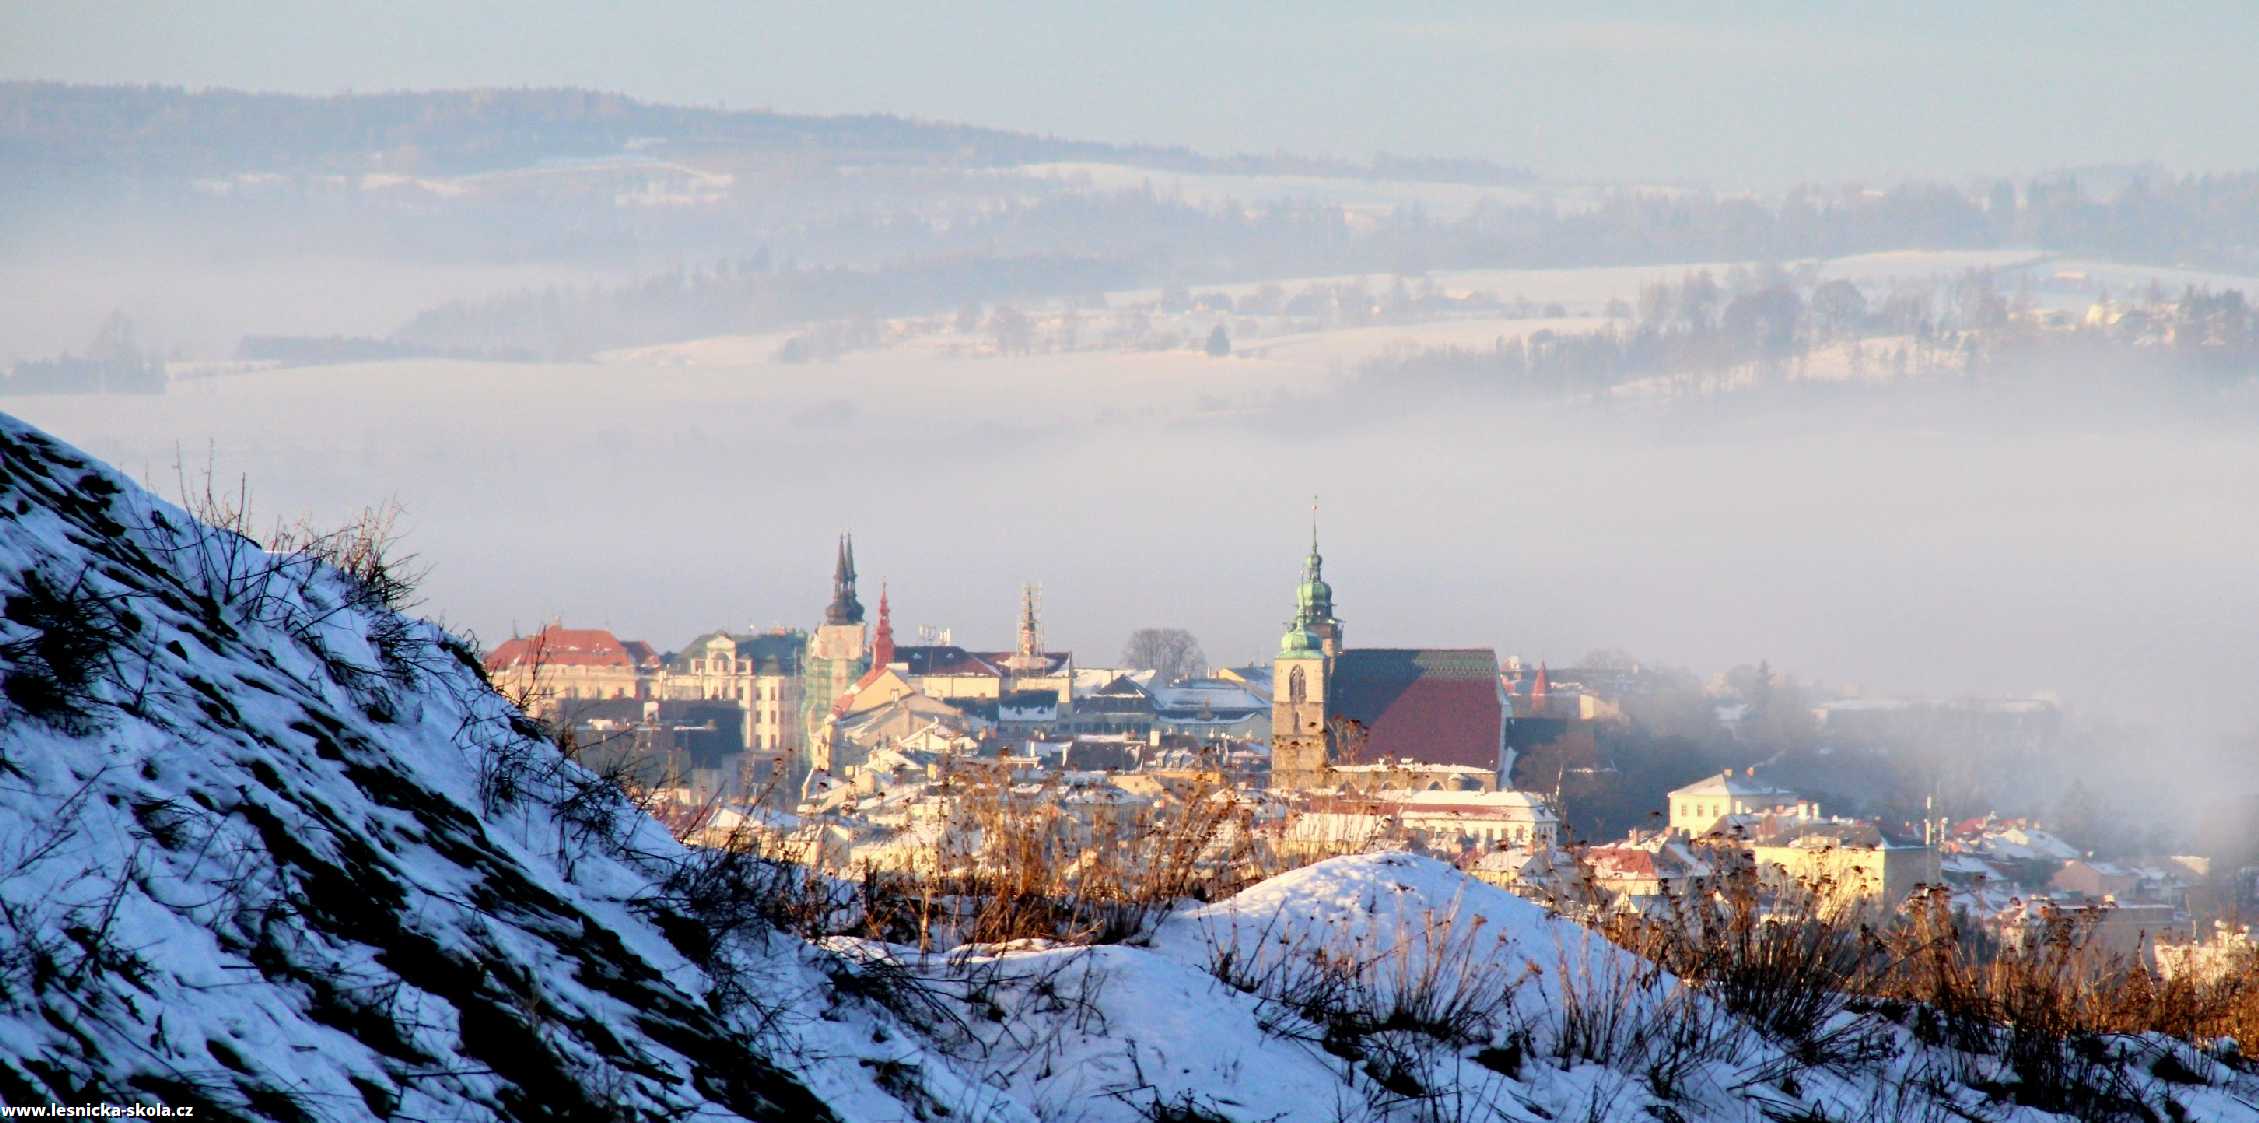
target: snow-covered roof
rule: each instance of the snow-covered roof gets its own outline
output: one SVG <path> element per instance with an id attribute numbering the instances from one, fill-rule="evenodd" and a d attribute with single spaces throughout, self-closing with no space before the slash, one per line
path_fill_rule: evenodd
<path id="1" fill-rule="evenodd" d="M 1555 813 L 1543 798 L 1532 793 L 1509 789 L 1490 792 L 1470 791 L 1384 790 L 1373 793 L 1373 800 L 1399 805 L 1404 811 L 1431 815 L 1453 813 L 1469 816 L 1513 816 L 1540 822 L 1556 822 Z"/>
<path id="2" fill-rule="evenodd" d="M 1798 798 L 1795 792 L 1728 772 L 1710 776 L 1670 792 L 1669 797 L 1700 797 L 1775 798 L 1794 800 Z"/>

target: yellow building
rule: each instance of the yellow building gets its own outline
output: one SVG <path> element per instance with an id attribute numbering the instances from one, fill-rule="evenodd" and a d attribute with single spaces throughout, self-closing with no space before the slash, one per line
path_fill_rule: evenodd
<path id="1" fill-rule="evenodd" d="M 1818 804 L 1800 798 L 1796 793 L 1735 774 L 1730 770 L 1670 792 L 1668 796 L 1668 825 L 1670 829 L 1698 837 L 1712 831 L 1722 819 L 1738 816 L 1780 815 L 1797 819 L 1817 819 L 1820 813 Z"/>
<path id="2" fill-rule="evenodd" d="M 1937 852 L 1929 847 L 1894 844 L 1887 841 L 1851 842 L 1824 834 L 1809 834 L 1778 844 L 1757 844 L 1746 848 L 1762 882 L 1778 886 L 1800 885 L 1818 892 L 1821 906 L 1830 912 L 1877 907 L 1896 910 L 1919 886 L 1942 883 Z"/>

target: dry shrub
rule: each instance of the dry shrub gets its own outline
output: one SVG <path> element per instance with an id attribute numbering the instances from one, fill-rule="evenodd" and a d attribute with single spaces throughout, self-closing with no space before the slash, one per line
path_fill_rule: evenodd
<path id="1" fill-rule="evenodd" d="M 2000 949 L 1972 936 L 1950 911 L 1943 892 L 1917 895 L 1903 920 L 1883 937 L 1889 959 L 1864 985 L 1875 995 L 1912 1002 L 1916 1033 L 1932 1042 L 2001 1057 L 2016 1080 L 2003 1091 L 2020 1103 L 2087 1119 L 2145 1118 L 2144 1096 L 2131 1064 L 2135 1035 L 2157 1034 L 2208 1046 L 2222 1036 L 2246 1042 L 2259 1012 L 2259 982 L 2244 972 L 2226 972 L 2215 978 L 2163 981 L 2144 964 L 2105 951 L 2093 938 L 2093 918 L 2050 918 L 2036 937 Z"/>
<path id="2" fill-rule="evenodd" d="M 1483 917 L 1465 917 L 1456 903 L 1447 908 L 1397 916 L 1393 925 L 1355 934 L 1328 926 L 1296 927 L 1283 911 L 1255 923 L 1237 918 L 1207 931 L 1209 972 L 1221 982 L 1258 1000 L 1258 1024 L 1271 1035 L 1307 1042 L 1339 1058 L 1365 1078 L 1361 1088 L 1374 1109 L 1417 1101 L 1416 1119 L 1454 1118 L 1475 1106 L 1471 1082 L 1516 1077 L 1532 1046 L 1531 1016 L 1519 994 L 1538 972 L 1534 963 L 1518 973 L 1505 967 L 1514 957 L 1510 934 L 1487 931 Z M 1484 1071 L 1470 1076 L 1469 1063 Z"/>
<path id="3" fill-rule="evenodd" d="M 1726 873 L 1712 893 L 1695 898 L 1669 897 L 1662 917 L 1618 915 L 1603 926 L 1615 941 L 1655 962 L 1741 1018 L 1805 1065 L 1845 1065 L 1863 1059 L 1876 1046 L 1870 1034 L 1840 1018 L 1879 960 L 1880 948 L 1871 929 L 1837 906 L 1839 889 L 1825 878 L 1764 884 L 1753 870 L 1741 869 Z"/>
<path id="4" fill-rule="evenodd" d="M 103 702 L 100 683 L 121 681 L 118 656 L 141 626 L 118 597 L 98 595 L 90 588 L 84 572 L 67 584 L 50 579 L 41 569 L 27 569 L 22 589 L 7 595 L 0 604 L 0 704 L 0 719 L 12 709 L 72 734 L 90 731 Z"/>
<path id="5" fill-rule="evenodd" d="M 2246 1043 L 2259 1028 L 2259 974 L 2230 970 L 2166 980 L 2141 963 L 2108 953 L 2094 937 L 2094 917 L 2054 917 L 2030 938 L 2004 946 L 1951 910 L 1948 893 L 1935 889 L 1916 894 L 1898 915 L 1833 908 L 1838 896 L 1825 882 L 1763 883 L 1742 872 L 1727 875 L 1711 894 L 1670 902 L 1660 915 L 1613 917 L 1601 924 L 1612 939 L 1671 972 L 1746 1021 L 1785 1051 L 1783 1060 L 1764 1069 L 1758 1079 L 1778 1081 L 1809 1067 L 1848 1067 L 1871 1059 L 1890 1042 L 1873 1021 L 1847 1015 L 1870 1011 L 1905 1020 L 1919 1041 L 1966 1056 L 1999 1058 L 2007 1078 L 1990 1084 L 1972 1067 L 1959 1075 L 2021 1104 L 2086 1119 L 2145 1118 L 2146 1091 L 2133 1056 L 2159 1047 L 2138 1042 L 2139 1035 L 2156 1034 L 2209 1047 L 2222 1037 Z M 1625 1033 L 1626 988 L 1564 962 L 1563 1056 L 1606 1062 Z M 1899 1109 L 1932 1114 L 1945 1078 L 1934 1071 L 1895 1088 Z"/>
<path id="6" fill-rule="evenodd" d="M 1239 889 L 1250 867 L 1247 808 L 1217 783 L 1200 784 L 1163 808 L 1086 805 L 1090 810 L 1076 814 L 1068 790 L 1058 783 L 1014 785 L 1000 777 L 975 772 L 950 775 L 935 794 L 941 815 L 914 830 L 918 841 L 898 847 L 888 859 L 841 873 L 863 887 L 868 934 L 929 949 L 1030 939 L 1085 943 L 1121 942 L 1148 930 L 1155 918 L 1184 899 L 1214 899 Z"/>

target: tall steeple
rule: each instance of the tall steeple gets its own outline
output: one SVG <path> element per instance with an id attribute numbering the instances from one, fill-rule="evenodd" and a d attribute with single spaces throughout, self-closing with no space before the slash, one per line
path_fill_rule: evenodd
<path id="1" fill-rule="evenodd" d="M 887 584 L 882 580 L 882 591 L 878 609 L 878 615 L 872 660 L 873 668 L 885 667 L 894 661 L 895 644 L 891 621 Z"/>
<path id="2" fill-rule="evenodd" d="M 826 611 L 825 621 L 829 624 L 860 624 L 864 618 L 864 610 L 856 595 L 856 576 L 851 535 L 841 535 L 835 566 L 833 597 Z"/>
<path id="3" fill-rule="evenodd" d="M 1019 656 L 1030 657 L 1041 654 L 1042 643 L 1040 630 L 1038 601 L 1039 593 L 1037 586 L 1030 584 L 1023 584 L 1020 622 L 1018 628 L 1016 651 Z"/>
<path id="4" fill-rule="evenodd" d="M 1033 583 L 1025 583 L 1022 588 L 1018 627 L 1014 653 L 1004 661 L 1006 669 L 1016 673 L 1046 672 L 1050 666 L 1040 626 L 1040 586 Z"/>
<path id="5" fill-rule="evenodd" d="M 1341 622 L 1335 617 L 1331 586 L 1324 579 L 1322 571 L 1323 561 L 1319 548 L 1317 529 L 1317 500 L 1314 495 L 1312 506 L 1312 534 L 1310 551 L 1305 560 L 1301 581 L 1297 588 L 1295 617 L 1292 630 L 1312 633 L 1321 641 L 1320 645 L 1328 657 L 1338 654 L 1341 648 Z"/>

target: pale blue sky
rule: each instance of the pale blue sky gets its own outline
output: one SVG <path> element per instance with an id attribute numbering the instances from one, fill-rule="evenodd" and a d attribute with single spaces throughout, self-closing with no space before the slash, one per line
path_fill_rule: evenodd
<path id="1" fill-rule="evenodd" d="M 1057 3 L 811 4 L 401 0 L 380 5 L 228 0 L 11 0 L 0 8 L 0 76 L 315 92 L 494 85 L 584 85 L 674 102 L 815 112 L 881 111 L 1110 140 L 1188 144 L 1204 150 L 1485 156 L 1568 176 L 1695 178 L 1725 186 L 2040 169 L 2071 164 L 2154 159 L 2180 171 L 2259 166 L 2259 5 L 2246 2 L 1909 4 L 1617 4 L 1576 13 L 1566 4 L 1371 3 L 1082 5 Z"/>

